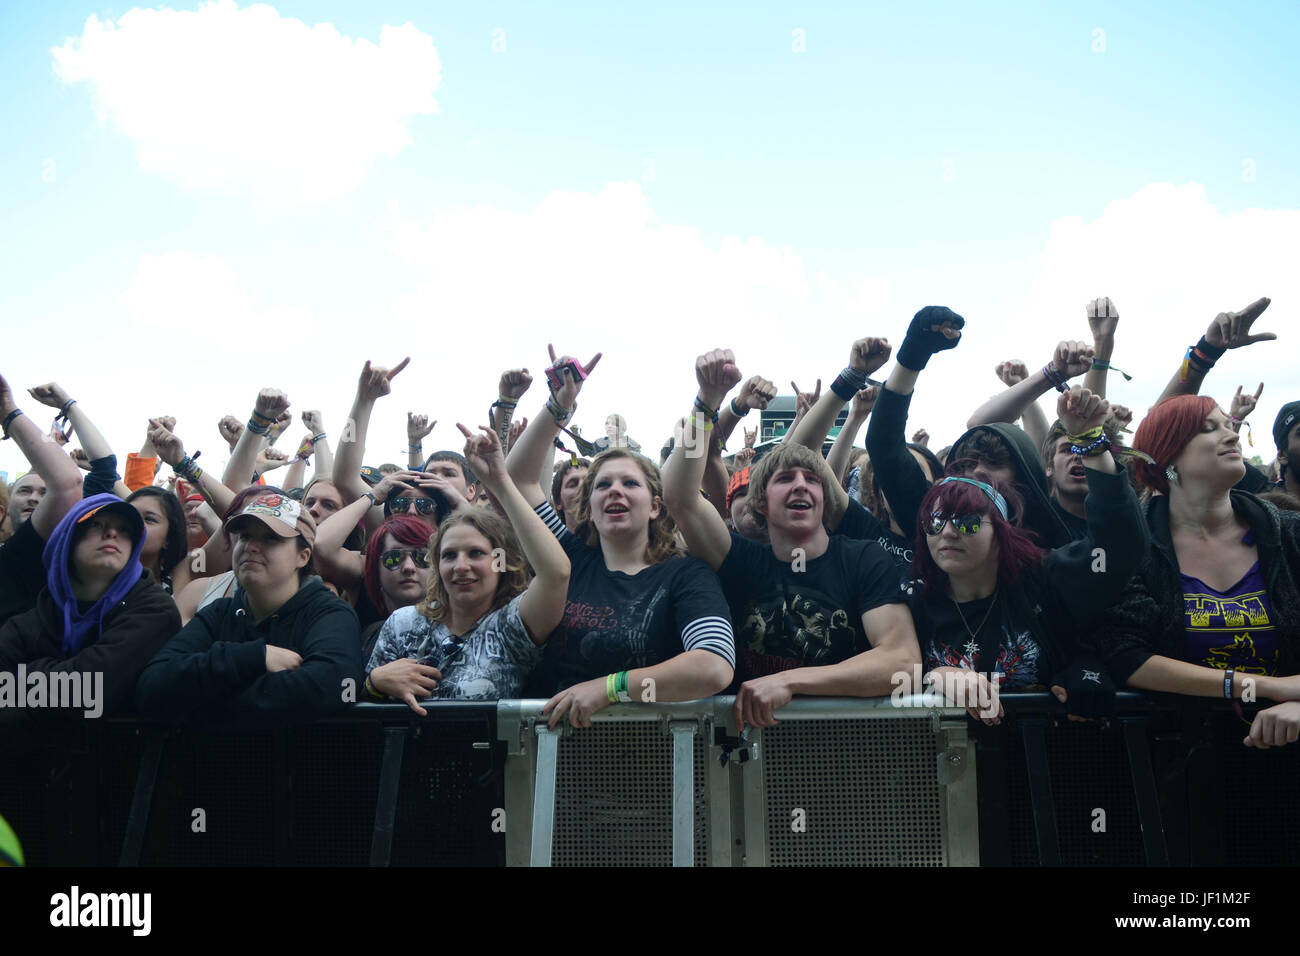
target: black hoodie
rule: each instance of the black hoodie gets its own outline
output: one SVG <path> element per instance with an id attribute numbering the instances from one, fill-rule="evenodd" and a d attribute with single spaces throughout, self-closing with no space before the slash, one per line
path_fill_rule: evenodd
<path id="1" fill-rule="evenodd" d="M 909 538 L 916 538 L 916 516 L 930 483 L 906 446 L 905 433 L 911 394 L 903 395 L 882 387 L 868 424 L 867 448 L 878 483 L 900 527 Z M 1000 438 L 1010 452 L 1018 487 L 1025 499 L 1025 512 L 1020 526 L 1037 534 L 1041 547 L 1053 549 L 1084 538 L 1088 531 L 1087 522 L 1063 511 L 1053 500 L 1039 451 L 1021 428 L 1007 423 L 992 423 L 968 429 L 952 446 L 955 451 L 969 437 L 980 431 L 990 431 Z"/>
<path id="2" fill-rule="evenodd" d="M 140 716 L 161 722 L 182 722 L 201 729 L 233 731 L 260 731 L 309 722 L 345 709 L 347 703 L 356 700 L 363 673 L 358 620 L 352 608 L 325 588 L 319 578 L 313 577 L 276 611 L 256 623 L 242 589 L 201 609 L 190 623 L 162 648 L 141 674 L 135 692 Z M 296 670 L 268 672 L 265 664 L 267 644 L 296 651 L 303 659 Z"/>

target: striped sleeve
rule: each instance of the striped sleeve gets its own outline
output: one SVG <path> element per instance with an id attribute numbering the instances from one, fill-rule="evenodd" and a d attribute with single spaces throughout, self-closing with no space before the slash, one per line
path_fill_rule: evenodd
<path id="1" fill-rule="evenodd" d="M 534 509 L 537 515 L 541 518 L 548 528 L 557 539 L 563 542 L 566 536 L 572 537 L 572 533 L 568 531 L 563 520 L 551 504 L 544 500 Z"/>
<path id="2" fill-rule="evenodd" d="M 735 647 L 733 631 L 730 619 L 723 617 L 713 616 L 698 618 L 689 622 L 683 629 L 681 637 L 684 650 L 706 650 L 721 656 L 734 670 L 735 664 Z"/>

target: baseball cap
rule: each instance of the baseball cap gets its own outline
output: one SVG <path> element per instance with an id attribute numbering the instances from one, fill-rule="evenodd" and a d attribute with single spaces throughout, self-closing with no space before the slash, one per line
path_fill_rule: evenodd
<path id="1" fill-rule="evenodd" d="M 262 493 L 251 499 L 241 512 L 227 521 L 226 530 L 234 530 L 241 521 L 257 519 L 281 537 L 292 538 L 302 535 L 309 546 L 315 546 L 316 524 L 310 513 L 304 509 L 300 503 L 284 493 L 276 491 Z"/>
<path id="2" fill-rule="evenodd" d="M 143 518 L 134 506 L 124 501 L 119 501 L 106 504 L 88 511 L 77 519 L 76 525 L 82 524 L 97 514 L 104 513 L 116 515 L 127 523 L 133 541 L 141 541 L 145 533 Z"/>

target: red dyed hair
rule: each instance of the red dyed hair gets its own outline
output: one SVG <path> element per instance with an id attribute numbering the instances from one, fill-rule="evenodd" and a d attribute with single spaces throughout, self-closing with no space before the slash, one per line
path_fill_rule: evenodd
<path id="1" fill-rule="evenodd" d="M 397 609 L 388 607 L 379 582 L 380 561 L 385 535 L 391 535 L 403 547 L 428 547 L 435 532 L 425 523 L 408 515 L 395 515 L 384 522 L 372 537 L 366 554 L 363 579 L 366 592 L 373 604 L 387 615 Z"/>
<path id="2" fill-rule="evenodd" d="M 1207 418 L 1218 406 L 1214 399 L 1208 396 L 1182 395 L 1165 400 L 1150 410 L 1139 426 L 1134 437 L 1133 447 L 1149 455 L 1156 460 L 1154 465 L 1138 459 L 1134 459 L 1134 467 L 1138 478 L 1144 485 L 1161 494 L 1169 494 L 1169 483 L 1165 473 L 1166 469 L 1182 450 L 1202 429 Z"/>
<path id="3" fill-rule="evenodd" d="M 995 540 L 998 546 L 998 577 L 1000 583 L 1015 585 L 1023 567 L 1040 563 L 1043 552 L 1028 533 L 1016 527 L 1023 513 L 1023 500 L 1020 494 L 1009 486 L 992 479 L 983 471 L 976 471 L 971 477 L 990 485 L 1006 500 L 1010 520 L 1004 518 L 984 490 L 965 482 L 935 483 L 922 501 L 917 518 L 918 536 L 914 544 L 912 569 L 914 576 L 922 580 L 927 591 L 941 588 L 947 581 L 947 574 L 936 564 L 929 550 L 924 529 L 931 514 L 957 515 L 975 513 L 986 515 L 992 523 Z"/>

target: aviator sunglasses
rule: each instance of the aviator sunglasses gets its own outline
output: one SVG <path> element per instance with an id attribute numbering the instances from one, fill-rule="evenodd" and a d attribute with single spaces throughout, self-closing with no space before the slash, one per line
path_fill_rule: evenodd
<path id="1" fill-rule="evenodd" d="M 958 533 L 964 536 L 972 536 L 978 533 L 982 525 L 982 515 L 977 513 L 955 515 L 948 517 L 936 512 L 929 516 L 925 529 L 926 534 L 930 536 L 937 536 L 942 532 L 944 525 L 951 521 L 954 528 Z"/>
<path id="2" fill-rule="evenodd" d="M 407 512 L 412 502 L 414 502 L 418 514 L 427 516 L 437 513 L 437 502 L 431 498 L 396 497 L 392 499 L 390 511 L 395 514 Z"/>
<path id="3" fill-rule="evenodd" d="M 419 547 L 408 549 L 393 549 L 385 551 L 380 555 L 380 562 L 385 569 L 390 571 L 397 570 L 404 563 L 405 557 L 409 554 L 417 567 L 423 569 L 430 567 L 429 558 L 430 553 L 428 547 Z"/>

